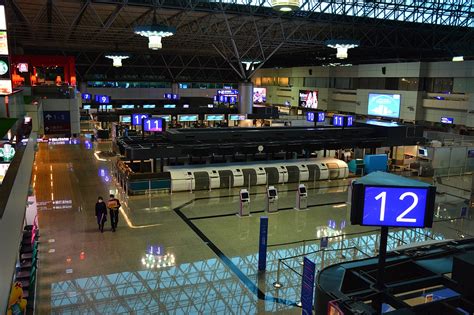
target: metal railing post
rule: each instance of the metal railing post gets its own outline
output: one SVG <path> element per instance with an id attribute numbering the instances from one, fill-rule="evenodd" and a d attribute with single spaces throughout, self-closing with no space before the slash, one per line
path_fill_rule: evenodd
<path id="1" fill-rule="evenodd" d="M 281 263 L 281 259 L 278 259 L 277 272 L 276 280 L 273 284 L 274 287 L 277 288 L 277 289 L 282 287 L 282 285 L 280 281 L 280 275 Z"/>

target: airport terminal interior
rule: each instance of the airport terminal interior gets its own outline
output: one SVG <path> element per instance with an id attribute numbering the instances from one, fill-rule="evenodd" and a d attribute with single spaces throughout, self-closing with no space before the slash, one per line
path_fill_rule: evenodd
<path id="1" fill-rule="evenodd" d="M 474 315 L 474 3 L 459 0 L 333 1 L 299 0 L 0 0 L 0 314 L 307 314 L 324 315 L 374 314 Z"/>

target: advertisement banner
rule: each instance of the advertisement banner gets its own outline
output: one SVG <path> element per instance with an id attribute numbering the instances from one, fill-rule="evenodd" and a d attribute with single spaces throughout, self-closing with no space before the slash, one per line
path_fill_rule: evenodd
<path id="1" fill-rule="evenodd" d="M 302 311 L 302 315 L 307 315 L 305 314 L 311 315 L 313 314 L 312 310 L 313 306 L 313 295 L 315 279 L 315 274 L 316 266 L 312 261 L 305 257 L 304 260 L 302 282 L 301 295 Z"/>
<path id="2" fill-rule="evenodd" d="M 259 245 L 258 267 L 259 272 L 260 271 L 265 271 L 266 269 L 267 244 L 268 226 L 268 217 L 260 217 L 260 224 Z"/>
<path id="3" fill-rule="evenodd" d="M 300 90 L 299 93 L 299 106 L 302 107 L 306 108 L 317 109 L 318 107 L 318 91 L 316 90 L 310 91 L 312 90 Z"/>

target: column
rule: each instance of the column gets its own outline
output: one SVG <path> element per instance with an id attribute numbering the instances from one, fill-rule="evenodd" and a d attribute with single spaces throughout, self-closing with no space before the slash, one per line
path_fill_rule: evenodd
<path id="1" fill-rule="evenodd" d="M 240 114 L 252 114 L 253 98 L 253 83 L 249 82 L 242 82 L 244 83 L 239 83 L 239 97 L 238 110 Z"/>
<path id="2" fill-rule="evenodd" d="M 178 83 L 174 82 L 173 82 L 171 86 L 171 93 L 174 94 L 179 94 L 179 87 Z"/>

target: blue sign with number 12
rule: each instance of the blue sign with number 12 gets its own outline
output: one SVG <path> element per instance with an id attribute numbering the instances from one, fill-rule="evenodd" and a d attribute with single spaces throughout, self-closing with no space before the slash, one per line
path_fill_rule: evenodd
<path id="1" fill-rule="evenodd" d="M 427 200 L 428 188 L 399 187 L 366 186 L 365 189 L 362 225 L 379 226 L 404 227 L 421 227 L 425 226 L 425 216 L 427 204 Z"/>

